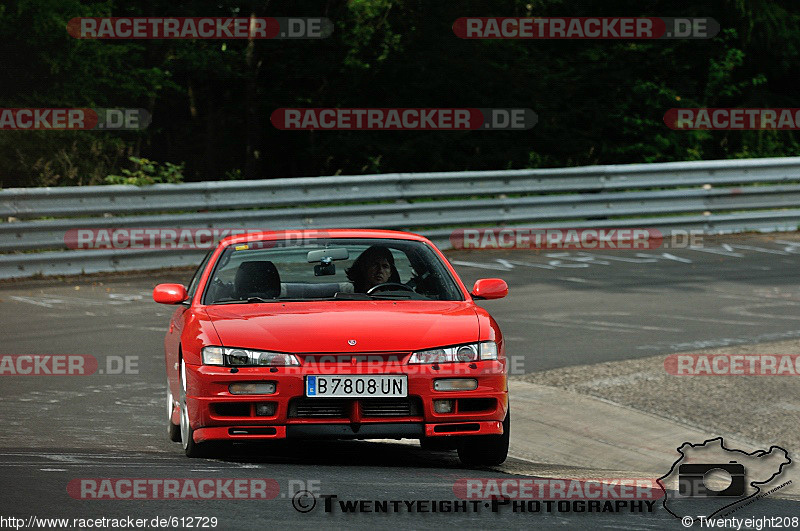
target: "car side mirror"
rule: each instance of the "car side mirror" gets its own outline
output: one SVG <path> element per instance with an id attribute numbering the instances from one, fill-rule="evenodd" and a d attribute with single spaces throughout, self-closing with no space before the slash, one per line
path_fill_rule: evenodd
<path id="1" fill-rule="evenodd" d="M 183 302 L 187 299 L 188 295 L 186 287 L 181 284 L 175 284 L 165 283 L 156 286 L 153 291 L 153 300 L 158 303 L 165 304 L 179 304 Z"/>
<path id="2" fill-rule="evenodd" d="M 496 278 L 488 278 L 486 279 L 480 279 L 475 282 L 471 295 L 477 299 L 497 299 L 505 297 L 509 291 L 507 283 L 504 280 Z"/>

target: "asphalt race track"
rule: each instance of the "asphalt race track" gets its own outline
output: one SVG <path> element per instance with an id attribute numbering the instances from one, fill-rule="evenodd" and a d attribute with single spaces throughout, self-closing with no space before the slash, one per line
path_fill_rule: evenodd
<path id="1" fill-rule="evenodd" d="M 509 478 L 532 466 L 528 461 L 514 456 L 498 469 L 464 470 L 453 453 L 424 451 L 409 442 L 297 442 L 237 447 L 232 455 L 220 460 L 188 460 L 177 443 L 167 441 L 162 338 L 171 308 L 153 303 L 149 296 L 154 283 L 189 279 L 186 271 L 76 279 L 15 282 L 0 286 L 1 354 L 89 354 L 99 359 L 99 371 L 89 376 L 0 376 L 2 405 L 0 439 L 0 471 L 3 481 L 0 512 L 3 516 L 51 518 L 131 518 L 215 517 L 220 529 L 255 529 L 291 525 L 315 528 L 397 526 L 420 528 L 553 527 L 566 528 L 683 529 L 681 523 L 657 504 L 654 513 L 513 512 L 509 507 L 478 503 L 468 512 L 413 512 L 403 509 L 394 514 L 345 514 L 335 505 L 329 514 L 320 495 L 337 495 L 339 500 L 455 500 L 454 485 L 461 478 Z M 708 238 L 703 249 L 661 249 L 643 252 L 453 251 L 447 254 L 469 286 L 477 278 L 495 276 L 507 279 L 512 293 L 507 299 L 484 302 L 504 329 L 515 378 L 528 373 L 717 347 L 756 344 L 800 339 L 800 288 L 796 279 L 800 264 L 800 240 L 792 235 Z M 79 478 L 260 478 L 275 481 L 279 489 L 270 500 L 92 500 L 73 498 L 67 485 Z M 800 501 L 770 496 L 738 512 L 735 516 L 800 516 Z M 300 489 L 315 493 L 317 504 L 306 513 L 294 509 L 293 497 Z M 311 497 L 302 497 L 300 509 L 310 507 Z M 589 477 L 584 467 L 576 477 Z"/>

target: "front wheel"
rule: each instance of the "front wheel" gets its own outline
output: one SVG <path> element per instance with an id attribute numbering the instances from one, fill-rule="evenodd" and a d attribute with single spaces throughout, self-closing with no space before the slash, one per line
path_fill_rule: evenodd
<path id="1" fill-rule="evenodd" d="M 462 464 L 468 466 L 495 466 L 504 462 L 507 458 L 510 436 L 510 410 L 503 421 L 503 434 L 499 435 L 490 435 L 466 437 L 460 443 L 458 447 L 458 455 Z"/>

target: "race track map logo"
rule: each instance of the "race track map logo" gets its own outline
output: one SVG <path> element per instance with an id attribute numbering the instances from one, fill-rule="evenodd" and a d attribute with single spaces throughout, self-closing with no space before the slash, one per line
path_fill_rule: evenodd
<path id="1" fill-rule="evenodd" d="M 664 508 L 672 515 L 687 522 L 698 516 L 701 520 L 713 518 L 726 510 L 734 511 L 756 497 L 763 497 L 762 489 L 782 488 L 780 477 L 786 465 L 792 462 L 785 449 L 774 445 L 767 450 L 757 450 L 751 453 L 725 447 L 723 438 L 717 437 L 698 444 L 687 442 L 677 449 L 680 457 L 672 466 L 669 472 L 657 480 L 665 494 L 663 501 Z"/>

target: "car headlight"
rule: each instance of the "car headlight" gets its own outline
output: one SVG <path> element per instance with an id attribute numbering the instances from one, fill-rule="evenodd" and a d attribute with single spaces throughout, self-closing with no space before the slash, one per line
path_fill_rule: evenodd
<path id="1" fill-rule="evenodd" d="M 203 348 L 202 353 L 203 365 L 232 366 L 230 367 L 249 366 L 299 366 L 299 362 L 297 358 L 291 354 L 236 348 L 211 346 Z"/>
<path id="2" fill-rule="evenodd" d="M 490 341 L 478 343 L 472 343 L 426 350 L 414 352 L 409 359 L 408 364 L 435 364 L 439 363 L 470 362 L 482 360 L 497 360 L 497 346 L 495 342 Z"/>

